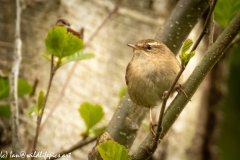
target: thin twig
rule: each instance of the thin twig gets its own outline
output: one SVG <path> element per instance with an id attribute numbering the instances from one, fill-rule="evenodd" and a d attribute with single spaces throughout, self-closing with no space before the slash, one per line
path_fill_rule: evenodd
<path id="1" fill-rule="evenodd" d="M 41 110 L 40 116 L 38 116 L 37 120 L 37 124 L 36 131 L 33 143 L 32 152 L 33 153 L 36 149 L 37 142 L 39 133 L 40 126 L 44 111 L 47 101 L 47 100 L 49 96 L 49 94 L 52 82 L 56 69 L 54 67 L 54 57 L 52 54 L 51 58 L 51 62 L 50 75 L 47 89 L 46 96 L 44 98 L 44 103 Z M 34 156 L 33 157 L 32 155 L 31 160 L 34 160 Z"/>
<path id="2" fill-rule="evenodd" d="M 227 48 L 223 51 L 223 55 L 224 54 L 230 50 L 234 45 L 235 44 L 239 43 L 240 41 L 240 37 L 236 38 L 226 47 Z"/>
<path id="3" fill-rule="evenodd" d="M 70 153 L 76 150 L 77 149 L 78 149 L 90 143 L 95 141 L 97 138 L 98 137 L 92 137 L 94 138 L 85 139 L 80 141 L 74 145 L 69 148 L 70 149 L 64 150 L 56 154 L 57 155 L 61 155 L 58 157 L 52 157 L 48 160 L 52 160 L 56 159 L 61 158 L 62 155 L 65 155 Z"/>
<path id="4" fill-rule="evenodd" d="M 61 90 L 57 99 L 55 102 L 54 106 L 52 107 L 41 126 L 41 130 L 43 129 L 46 124 L 48 120 L 51 116 L 54 111 L 57 107 L 62 99 L 64 95 L 66 88 L 68 85 L 74 72 L 76 68 L 78 63 L 76 62 L 75 62 L 72 67 L 68 73 L 67 78 L 62 88 L 62 90 Z M 118 10 L 122 0 L 118 0 L 116 3 L 114 8 L 103 21 L 100 25 L 91 36 L 85 44 L 84 48 L 86 48 L 92 40 L 103 27 L 106 23 L 110 19 L 112 15 L 117 13 Z"/>
<path id="5" fill-rule="evenodd" d="M 154 143 L 153 144 L 153 148 L 156 148 L 158 144 L 160 135 L 164 128 L 162 128 L 162 123 L 163 117 L 165 110 L 167 102 L 172 92 L 178 81 L 185 69 L 187 65 L 188 64 L 182 64 L 182 66 L 176 78 L 171 86 L 167 92 L 167 94 L 163 96 L 162 106 L 161 106 L 159 118 L 157 130 Z M 207 24 L 209 23 L 208 21 L 210 20 L 212 16 L 211 16 L 216 3 L 216 0 L 214 0 L 213 5 L 214 6 L 210 6 L 210 9 L 205 23 L 202 32 L 199 37 L 197 41 L 193 47 L 191 51 L 191 52 L 195 50 L 197 50 L 196 49 L 204 36 L 206 33 Z"/>
<path id="6" fill-rule="evenodd" d="M 162 126 L 162 122 L 164 113 L 166 106 L 167 101 L 171 94 L 171 93 L 176 85 L 184 70 L 185 70 L 185 66 L 182 66 L 178 74 L 177 75 L 177 76 L 171 86 L 167 92 L 167 94 L 165 95 L 163 95 L 162 107 L 161 108 L 159 117 L 157 130 L 155 138 L 155 142 L 154 145 L 157 145 L 159 140 L 160 135 L 163 129 Z"/>
<path id="7" fill-rule="evenodd" d="M 117 13 L 118 10 L 122 1 L 123 0 L 117 0 L 113 9 L 103 21 L 91 36 L 86 43 L 85 46 L 86 47 L 92 40 L 97 34 L 100 30 L 106 23 L 111 17 L 112 16 L 116 13 Z"/>
<path id="8" fill-rule="evenodd" d="M 209 31 L 208 40 L 208 48 L 212 46 L 213 42 L 214 28 L 214 16 L 212 13 L 209 20 L 208 26 L 209 30 L 208 28 Z M 209 1 L 210 8 L 213 8 L 213 5 L 214 1 L 212 0 Z"/>
<path id="9" fill-rule="evenodd" d="M 209 22 L 209 21 L 211 18 L 212 13 L 214 10 L 217 0 L 214 0 L 213 3 L 212 8 L 211 6 L 205 22 L 203 28 L 203 29 L 199 37 L 192 48 L 191 52 L 195 50 L 196 50 L 197 47 L 206 33 L 207 31 L 207 26 Z"/>
<path id="10" fill-rule="evenodd" d="M 14 50 L 13 59 L 14 59 L 10 75 L 9 74 L 10 88 L 10 98 L 11 112 L 12 128 L 11 126 L 12 132 L 12 150 L 14 154 L 19 154 L 20 152 L 20 145 L 19 126 L 19 120 L 18 94 L 18 78 L 20 65 L 22 57 L 21 56 L 22 42 L 20 36 L 20 28 L 21 10 L 20 1 L 18 0 L 16 0 L 16 14 L 15 33 L 15 46 Z M 22 159 L 20 157 L 16 157 L 17 160 L 18 160 Z"/>

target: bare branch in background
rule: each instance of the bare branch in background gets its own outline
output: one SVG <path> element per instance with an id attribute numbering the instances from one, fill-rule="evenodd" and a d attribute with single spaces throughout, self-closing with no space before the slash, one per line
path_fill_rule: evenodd
<path id="1" fill-rule="evenodd" d="M 20 27 L 21 11 L 20 0 L 16 0 L 16 12 L 15 31 L 15 42 L 13 58 L 14 59 L 10 75 L 9 74 L 10 86 L 10 101 L 11 109 L 12 129 L 12 149 L 13 153 L 18 154 L 20 153 L 20 145 L 19 126 L 19 119 L 18 96 L 18 89 L 17 91 L 18 85 L 18 78 L 20 65 L 22 57 L 21 55 L 22 43 L 20 36 Z M 18 160 L 22 159 L 20 157 L 16 157 L 17 160 Z"/>
<path id="2" fill-rule="evenodd" d="M 68 149 L 62 151 L 56 154 L 56 155 L 60 155 L 60 156 L 71 153 L 72 152 L 83 147 L 84 146 L 90 143 L 95 141 L 96 139 L 97 141 L 97 137 L 94 137 L 90 138 L 84 139 L 78 142 L 74 145 L 72 146 Z M 59 158 L 51 157 L 50 160 L 57 159 Z"/>
<path id="3" fill-rule="evenodd" d="M 219 60 L 225 51 L 227 46 L 231 45 L 231 43 L 240 30 L 240 13 L 238 13 L 233 19 L 229 25 L 218 38 L 214 44 L 205 52 L 204 56 L 201 61 L 198 65 L 194 70 L 186 82 L 184 88 L 184 90 L 188 96 L 188 98 L 183 94 L 178 94 L 176 97 L 169 106 L 165 113 L 164 112 L 163 122 L 163 126 L 164 130 L 160 136 L 160 139 L 162 139 L 180 114 L 203 80 L 206 76 L 207 74 L 212 68 Z M 138 160 L 147 159 L 150 155 L 153 136 L 150 133 L 147 138 L 144 141 L 139 147 L 137 151 L 132 155 L 131 159 L 134 160 Z"/>

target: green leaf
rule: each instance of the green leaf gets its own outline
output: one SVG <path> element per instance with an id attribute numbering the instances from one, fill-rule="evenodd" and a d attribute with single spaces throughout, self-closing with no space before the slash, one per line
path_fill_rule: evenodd
<path id="1" fill-rule="evenodd" d="M 182 53 L 186 53 L 190 48 L 192 46 L 193 42 L 191 39 L 187 39 L 184 43 L 182 49 Z"/>
<path id="2" fill-rule="evenodd" d="M 83 50 L 80 51 L 72 55 L 62 58 L 61 63 L 61 65 L 65 64 L 69 62 L 76 61 L 84 60 L 94 58 L 95 56 L 95 54 L 91 53 L 83 53 Z"/>
<path id="3" fill-rule="evenodd" d="M 0 89 L 1 87 L 0 94 L 0 100 L 6 98 L 8 98 L 9 97 L 10 89 L 9 79 L 5 78 L 0 78 Z M 18 96 L 24 96 L 22 95 L 28 94 L 32 92 L 32 87 L 27 81 L 20 78 L 18 80 Z"/>
<path id="4" fill-rule="evenodd" d="M 30 94 L 32 91 L 32 87 L 27 81 L 20 78 L 18 80 L 18 96 L 22 96 L 26 94 Z"/>
<path id="5" fill-rule="evenodd" d="M 45 98 L 44 93 L 42 90 L 40 90 L 37 103 L 37 114 L 39 115 L 44 103 Z"/>
<path id="6" fill-rule="evenodd" d="M 150 127 L 148 122 L 144 120 L 143 122 L 142 120 L 142 124 L 145 129 L 149 132 L 150 132 Z"/>
<path id="7" fill-rule="evenodd" d="M 47 57 L 49 56 L 44 53 L 43 53 L 40 55 L 48 61 L 51 61 L 51 58 L 49 57 Z"/>
<path id="8" fill-rule="evenodd" d="M 127 160 L 131 157 L 128 154 L 128 150 L 123 146 L 119 144 L 118 143 L 111 140 L 104 142 L 98 145 L 97 148 L 100 154 L 103 159 L 104 160 Z"/>
<path id="9" fill-rule="evenodd" d="M 121 88 L 119 92 L 119 98 L 122 99 L 122 98 L 125 94 L 127 90 L 127 86 L 125 86 Z"/>
<path id="10" fill-rule="evenodd" d="M 10 118 L 11 116 L 11 109 L 9 104 L 4 104 L 6 105 L 0 105 L 0 117 L 5 117 Z"/>
<path id="11" fill-rule="evenodd" d="M 26 111 L 26 115 L 29 116 L 33 113 L 35 113 L 33 112 L 37 113 L 37 104 L 36 104 L 31 107 Z"/>
<path id="12" fill-rule="evenodd" d="M 104 114 L 102 107 L 98 105 L 94 105 L 88 102 L 84 102 L 80 107 L 78 110 L 85 123 L 86 127 L 86 131 L 87 135 L 89 133 L 89 129 L 90 129 L 99 122 L 103 118 Z"/>
<path id="13" fill-rule="evenodd" d="M 0 92 L 0 100 L 6 98 L 10 97 L 9 96 L 9 90 L 10 92 L 9 83 L 9 79 L 7 78 L 0 78 L 0 89 L 1 87 Z"/>
<path id="14" fill-rule="evenodd" d="M 225 28 L 227 27 L 229 23 L 232 19 L 240 10 L 240 1 L 238 0 L 218 0 L 214 10 L 214 17 L 217 22 L 223 27 Z"/>
<path id="15" fill-rule="evenodd" d="M 72 55 L 73 54 L 77 52 L 83 48 L 83 41 L 76 36 L 70 33 L 68 33 L 66 28 L 58 26 L 56 26 L 56 27 L 49 31 L 47 38 L 45 40 L 46 50 L 47 48 L 48 53 L 57 57 L 61 59 L 61 58 Z"/>
<path id="16" fill-rule="evenodd" d="M 99 128 L 94 128 L 89 130 L 89 133 L 95 135 L 99 135 L 103 133 L 106 129 L 106 126 Z"/>
<path id="17" fill-rule="evenodd" d="M 26 115 L 30 116 L 31 114 L 35 112 L 38 116 L 40 115 L 42 107 L 43 107 L 44 102 L 45 98 L 44 93 L 42 90 L 40 90 L 38 95 L 38 99 L 36 104 L 28 109 L 26 113 Z"/>
<path id="18" fill-rule="evenodd" d="M 185 65 L 183 66 L 187 65 L 187 64 L 190 60 L 195 54 L 195 51 L 193 51 L 188 54 L 186 52 L 189 50 L 193 43 L 193 41 L 188 39 L 188 40 L 185 41 L 182 48 L 182 52 L 180 56 L 179 56 L 181 60 L 182 65 Z"/>

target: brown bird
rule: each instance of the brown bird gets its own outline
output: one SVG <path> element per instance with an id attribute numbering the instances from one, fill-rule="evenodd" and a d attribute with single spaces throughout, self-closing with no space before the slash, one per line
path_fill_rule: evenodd
<path id="1" fill-rule="evenodd" d="M 81 39 L 83 39 L 83 28 L 78 32 L 70 28 L 71 25 L 70 24 L 66 19 L 60 18 L 59 18 L 56 23 L 55 26 L 61 26 L 66 28 L 67 30 L 67 31 Z"/>
<path id="2" fill-rule="evenodd" d="M 168 90 L 174 81 L 181 67 L 181 66 L 175 55 L 173 54 L 167 46 L 160 41 L 156 39 L 147 39 L 138 41 L 135 45 L 129 44 L 127 45 L 133 49 L 134 54 L 132 59 L 129 63 L 126 70 L 126 75 L 125 77 L 128 88 L 128 92 L 131 100 L 141 107 L 145 107 L 149 108 L 150 120 L 150 126 L 151 132 L 155 135 L 153 127 L 157 125 L 153 123 L 151 113 L 151 107 L 157 106 L 161 102 L 164 92 Z M 177 83 L 178 86 L 182 81 L 182 76 Z"/>

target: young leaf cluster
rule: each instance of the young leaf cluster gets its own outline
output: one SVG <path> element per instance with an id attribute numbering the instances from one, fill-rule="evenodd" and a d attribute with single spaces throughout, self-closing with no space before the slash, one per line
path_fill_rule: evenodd
<path id="1" fill-rule="evenodd" d="M 192 47 L 193 41 L 189 39 L 187 39 L 184 43 L 182 48 L 180 57 L 182 65 L 182 66 L 186 66 L 190 60 L 195 54 L 195 51 L 191 51 L 190 53 L 185 53 L 190 49 L 191 45 Z"/>
<path id="2" fill-rule="evenodd" d="M 83 41 L 76 36 L 70 33 L 68 33 L 66 28 L 58 26 L 57 26 L 50 30 L 46 39 L 45 40 L 46 49 L 49 54 L 55 57 L 54 61 L 56 68 L 58 68 L 63 65 L 69 62 L 73 61 L 77 61 L 86 59 L 90 59 L 96 56 L 92 53 L 83 53 L 84 44 Z M 44 53 L 41 54 L 46 60 L 51 61 L 50 57 Z"/>
<path id="3" fill-rule="evenodd" d="M 83 119 L 86 127 L 86 131 L 83 133 L 81 134 L 85 137 L 88 137 L 91 133 L 95 135 L 98 135 L 102 133 L 105 129 L 105 127 L 98 128 L 94 128 L 95 125 L 101 121 L 104 115 L 103 109 L 102 106 L 98 105 L 94 105 L 88 102 L 84 102 L 79 108 L 78 110 L 80 114 L 80 115 Z"/>
<path id="4" fill-rule="evenodd" d="M 42 107 L 43 107 L 44 102 L 45 98 L 44 93 L 41 89 L 38 96 L 38 98 L 37 103 L 33 106 L 28 109 L 26 113 L 26 115 L 30 115 L 35 112 L 38 116 L 40 115 Z"/>

